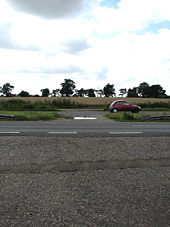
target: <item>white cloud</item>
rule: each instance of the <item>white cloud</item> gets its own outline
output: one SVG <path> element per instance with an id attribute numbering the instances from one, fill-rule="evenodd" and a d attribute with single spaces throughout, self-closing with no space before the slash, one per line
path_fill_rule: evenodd
<path id="1" fill-rule="evenodd" d="M 94 9 L 94 15 L 97 23 L 96 26 L 96 30 L 101 33 L 117 31 L 138 31 L 142 30 L 152 23 L 156 23 L 161 22 L 166 20 L 170 20 L 170 1 L 168 0 L 123 0 L 118 4 L 119 8 L 118 9 L 103 7 L 99 6 Z"/>
<path id="2" fill-rule="evenodd" d="M 169 10 L 169 0 L 122 0 L 119 4 L 119 9 L 102 7 L 98 4 L 98 0 L 87 1 L 83 4 L 84 1 L 72 1 L 73 5 L 65 5 L 61 4 L 61 15 L 56 9 L 49 15 L 49 11 L 45 12 L 44 5 L 41 6 L 35 5 L 35 10 L 30 8 L 31 1 L 17 0 L 1 0 L 0 5 L 0 71 L 1 83 L 9 82 L 15 86 L 18 93 L 22 90 L 28 90 L 31 94 L 39 93 L 40 89 L 47 87 L 51 89 L 59 88 L 65 77 L 74 80 L 78 88 L 103 88 L 107 83 L 111 83 L 115 84 L 116 89 L 133 87 L 144 81 L 150 84 L 158 83 L 162 85 L 169 95 L 170 93 L 170 79 L 169 75 L 170 71 L 170 29 L 161 29 L 155 33 L 143 31 L 141 34 L 135 32 L 141 30 L 150 24 L 160 22 L 166 20 L 170 20 Z M 10 3 L 17 8 L 22 6 L 22 12 L 17 12 L 9 6 L 6 2 Z M 65 15 L 66 10 L 70 10 L 75 5 L 74 12 L 70 11 L 69 16 L 73 18 L 68 20 L 67 15 Z M 83 13 L 79 14 L 85 8 L 87 9 Z M 49 7 L 53 6 L 50 0 Z M 61 2 L 56 0 L 56 4 Z M 30 15 L 28 10 L 32 10 Z M 56 14 L 53 20 L 55 10 Z M 49 17 L 51 20 L 45 20 Z M 45 4 L 45 0 L 41 1 Z M 62 0 L 62 4 L 66 1 Z"/>

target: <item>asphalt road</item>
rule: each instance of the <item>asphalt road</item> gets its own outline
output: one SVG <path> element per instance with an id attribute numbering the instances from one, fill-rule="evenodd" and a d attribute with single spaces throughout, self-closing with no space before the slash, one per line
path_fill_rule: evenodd
<path id="1" fill-rule="evenodd" d="M 68 135 L 89 136 L 89 135 L 94 136 L 121 136 L 119 135 L 126 136 L 170 136 L 170 122 L 129 122 L 116 122 L 109 120 L 97 119 L 99 120 L 62 120 L 43 122 L 26 122 L 22 121 L 18 122 L 14 121 L 9 122 L 0 122 L 0 135 L 8 134 L 15 135 L 46 135 L 44 136 L 51 135 L 64 135 L 64 136 Z"/>
<path id="2" fill-rule="evenodd" d="M 129 226 L 155 226 L 169 226 L 170 208 L 170 195 L 169 191 L 170 185 L 169 177 L 170 163 L 170 147 L 169 124 L 165 123 L 119 123 L 103 119 L 103 114 L 95 120 L 67 120 L 47 122 L 0 122 L 0 183 L 0 226 L 4 227 L 9 226 Z"/>

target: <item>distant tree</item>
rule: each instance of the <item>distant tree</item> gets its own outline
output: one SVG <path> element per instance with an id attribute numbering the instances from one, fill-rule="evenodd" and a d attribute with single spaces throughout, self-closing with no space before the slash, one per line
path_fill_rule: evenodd
<path id="1" fill-rule="evenodd" d="M 42 97 L 48 97 L 50 94 L 50 92 L 48 88 L 44 88 L 46 89 L 41 89 L 42 95 Z"/>
<path id="2" fill-rule="evenodd" d="M 12 93 L 11 93 L 14 88 L 15 87 L 9 84 L 11 83 L 6 83 L 1 87 L 0 88 L 0 94 L 1 92 L 4 96 L 9 97 L 13 96 Z"/>
<path id="3" fill-rule="evenodd" d="M 102 97 L 104 94 L 103 90 L 101 89 L 97 90 L 94 91 L 97 93 L 97 97 Z"/>
<path id="4" fill-rule="evenodd" d="M 60 96 L 60 89 L 54 89 L 51 94 L 52 97 Z"/>
<path id="5" fill-rule="evenodd" d="M 142 84 L 141 82 L 139 86 L 138 87 L 138 94 L 143 98 L 148 97 L 149 93 L 149 91 L 150 87 L 148 83 L 144 82 Z"/>
<path id="6" fill-rule="evenodd" d="M 23 97 L 29 97 L 31 95 L 27 92 L 22 90 L 18 95 L 18 96 Z"/>
<path id="7" fill-rule="evenodd" d="M 70 97 L 74 92 L 75 88 L 76 88 L 75 83 L 73 80 L 69 79 L 64 79 L 64 83 L 61 83 L 62 88 L 61 88 L 60 92 L 62 96 Z"/>
<path id="8" fill-rule="evenodd" d="M 127 97 L 139 97 L 138 94 L 138 89 L 139 88 L 135 87 L 132 89 L 129 88 L 127 93 Z"/>
<path id="9" fill-rule="evenodd" d="M 90 97 L 96 97 L 95 92 L 94 94 L 95 90 L 96 89 L 94 89 L 90 88 L 92 89 L 87 89 L 87 96 Z"/>
<path id="10" fill-rule="evenodd" d="M 116 95 L 114 85 L 113 84 L 109 84 L 109 83 L 103 88 L 103 92 L 106 98 L 107 97 L 112 97 Z"/>
<path id="11" fill-rule="evenodd" d="M 78 97 L 83 97 L 87 94 L 87 90 L 86 90 L 82 88 L 80 89 L 75 91 L 76 94 L 74 94 Z"/>
<path id="12" fill-rule="evenodd" d="M 153 85 L 149 87 L 149 90 L 148 97 L 157 98 L 162 97 L 166 97 L 166 93 L 165 95 L 166 91 L 164 90 L 163 89 L 159 84 L 157 85 Z"/>
<path id="13" fill-rule="evenodd" d="M 123 88 L 119 90 L 120 94 L 119 95 L 123 97 L 126 93 L 127 95 L 127 89 L 125 88 Z"/>

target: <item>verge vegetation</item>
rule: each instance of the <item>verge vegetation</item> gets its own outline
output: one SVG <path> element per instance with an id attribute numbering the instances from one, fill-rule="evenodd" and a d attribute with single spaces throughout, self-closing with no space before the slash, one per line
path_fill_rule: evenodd
<path id="1" fill-rule="evenodd" d="M 138 114 L 123 112 L 125 113 L 110 113 L 106 114 L 106 117 L 113 120 L 123 122 L 136 121 L 141 122 L 150 121 L 150 114 L 138 113 Z M 165 119 L 167 120 L 151 120 L 154 121 L 161 121 L 170 122 L 170 119 Z M 154 114 L 154 116 L 159 115 L 161 114 Z M 162 113 L 162 115 L 167 115 L 163 113 Z"/>
<path id="2" fill-rule="evenodd" d="M 56 111 L 60 108 L 89 108 L 94 109 L 96 108 L 108 110 L 108 108 L 111 102 L 115 100 L 126 100 L 134 104 L 141 106 L 142 110 L 150 110 L 150 111 L 154 110 L 159 110 L 163 111 L 170 110 L 170 99 L 166 99 L 146 98 L 121 98 L 103 97 L 99 98 L 95 97 L 86 97 L 88 98 L 82 97 L 27 97 L 21 98 L 17 97 L 0 97 L 0 110 L 4 110 L 13 111 L 11 110 L 20 111 Z"/>
<path id="3" fill-rule="evenodd" d="M 34 121 L 43 120 L 41 121 L 50 120 L 54 120 L 58 118 L 59 118 L 59 114 L 55 112 L 41 112 L 35 111 L 37 112 L 33 111 L 35 112 L 30 111 L 26 112 L 22 111 L 23 112 L 19 111 L 21 112 L 13 111 L 0 111 L 0 114 L 4 115 L 15 116 L 15 119 L 18 120 Z M 4 122 L 4 119 L 3 120 Z"/>

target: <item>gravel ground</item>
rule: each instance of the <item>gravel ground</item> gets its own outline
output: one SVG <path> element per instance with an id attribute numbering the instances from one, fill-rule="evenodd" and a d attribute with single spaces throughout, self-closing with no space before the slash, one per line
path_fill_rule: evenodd
<path id="1" fill-rule="evenodd" d="M 104 120 L 108 119 L 104 116 L 109 112 L 107 111 L 99 110 L 95 109 L 97 110 L 93 109 L 91 110 L 87 109 L 89 110 L 81 109 L 63 109 L 59 112 L 62 116 L 63 115 L 69 118 L 80 117 L 96 117 L 98 119 L 106 119 Z"/>
<path id="2" fill-rule="evenodd" d="M 100 171 L 90 171 L 67 173 L 24 174 L 18 174 L 0 175 L 1 184 L 0 189 L 1 200 L 0 213 L 0 226 L 4 227 L 7 226 L 75 226 L 143 226 L 153 227 L 158 226 L 169 226 L 168 217 L 170 215 L 169 202 L 169 194 L 170 182 L 167 180 L 169 168 L 165 168 L 155 169 L 147 168 L 145 169 L 107 170 Z"/>
<path id="3" fill-rule="evenodd" d="M 52 137 L 24 136 L 20 137 L 16 136 L 1 136 L 0 139 L 0 165 L 7 165 L 31 163 L 46 163 L 63 161 L 67 162 L 76 161 L 88 161 L 111 160 L 109 159 L 118 160 L 148 159 L 170 158 L 170 141 L 169 137 L 100 137 L 88 137 L 84 138 L 68 137 Z"/>
<path id="4" fill-rule="evenodd" d="M 0 227 L 17 226 L 34 226 L 32 227 L 51 226 L 118 226 L 164 227 L 169 226 L 170 209 L 169 204 L 170 200 L 169 191 L 170 186 L 169 175 L 170 167 L 161 167 L 143 168 L 141 165 L 140 168 L 120 168 L 114 169 L 92 170 L 65 172 L 49 171 L 51 172 L 41 171 L 22 173 L 21 172 L 15 173 L 11 170 L 8 174 L 0 172 Z M 89 161 L 112 160 L 156 159 L 166 158 L 170 158 L 170 151 L 169 153 L 170 142 L 169 137 L 90 137 L 83 138 L 71 137 L 5 136 L 0 136 L 0 167 L 31 164 L 34 165 L 59 162 Z"/>

